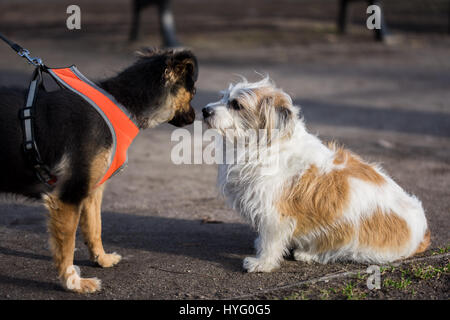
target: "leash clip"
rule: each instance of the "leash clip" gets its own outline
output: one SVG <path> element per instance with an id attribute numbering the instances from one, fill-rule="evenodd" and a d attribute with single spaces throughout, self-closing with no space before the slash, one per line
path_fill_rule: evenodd
<path id="1" fill-rule="evenodd" d="M 25 58 L 31 64 L 37 67 L 43 66 L 43 63 L 41 59 L 37 57 L 30 57 L 30 53 L 27 49 L 23 49 L 22 47 L 22 49 L 18 51 L 18 55 Z"/>

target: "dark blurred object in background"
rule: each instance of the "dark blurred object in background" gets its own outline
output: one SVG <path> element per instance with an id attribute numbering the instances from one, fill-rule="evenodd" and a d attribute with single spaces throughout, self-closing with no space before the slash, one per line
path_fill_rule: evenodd
<path id="1" fill-rule="evenodd" d="M 173 15 L 171 9 L 171 0 L 132 0 L 133 10 L 132 24 L 129 39 L 130 41 L 134 41 L 138 39 L 139 34 L 139 30 L 141 10 L 142 10 L 149 6 L 154 5 L 158 6 L 158 11 L 160 30 L 163 41 L 163 47 L 175 47 L 179 46 L 179 42 L 177 40 L 175 32 L 175 25 Z"/>
<path id="2" fill-rule="evenodd" d="M 338 29 L 341 34 L 345 34 L 347 30 L 348 11 L 349 11 L 348 4 L 358 0 L 339 0 L 339 6 L 338 25 Z M 384 41 L 385 37 L 389 35 L 389 33 L 384 17 L 384 11 L 381 5 L 381 1 L 377 0 L 363 0 L 368 2 L 368 5 L 378 5 L 381 9 L 381 29 L 374 29 L 375 39 L 378 41 Z"/>
<path id="3" fill-rule="evenodd" d="M 140 46 L 176 46 L 180 42 L 190 47 L 218 49 L 259 46 L 266 48 L 277 46 L 293 46 L 335 42 L 360 43 L 373 38 L 374 31 L 366 28 L 368 0 L 350 1 L 346 8 L 346 36 L 340 36 L 336 21 L 339 17 L 341 0 L 248 0 L 244 2 L 236 0 L 120 0 L 79 0 L 75 1 L 82 11 L 81 30 L 68 30 L 66 26 L 68 0 L 0 0 L 0 31 L 18 41 L 39 40 L 57 41 L 59 46 L 66 45 L 72 50 L 83 44 L 91 50 L 100 48 L 103 52 L 128 48 L 125 44 L 130 39 L 136 39 L 141 36 L 139 41 L 131 44 L 133 48 Z M 396 0 L 394 1 L 382 1 L 383 16 L 392 34 L 399 39 L 418 43 L 446 40 L 440 37 L 448 32 L 450 0 Z M 176 18 L 176 34 L 174 24 Z"/>

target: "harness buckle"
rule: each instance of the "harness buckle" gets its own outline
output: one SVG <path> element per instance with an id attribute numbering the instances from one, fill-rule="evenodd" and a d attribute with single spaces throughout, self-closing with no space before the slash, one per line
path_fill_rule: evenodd
<path id="1" fill-rule="evenodd" d="M 19 114 L 19 118 L 20 120 L 33 119 L 35 117 L 33 108 L 31 107 L 26 107 L 21 109 L 20 108 Z"/>
<path id="2" fill-rule="evenodd" d="M 28 153 L 29 152 L 33 150 L 34 150 L 35 146 L 35 142 L 33 141 L 27 141 L 23 143 L 23 148 L 24 152 Z"/>
<path id="3" fill-rule="evenodd" d="M 43 60 L 37 57 L 30 57 L 30 53 L 29 50 L 23 48 L 18 51 L 18 55 L 26 59 L 31 64 L 37 67 L 39 67 L 43 66 Z"/>

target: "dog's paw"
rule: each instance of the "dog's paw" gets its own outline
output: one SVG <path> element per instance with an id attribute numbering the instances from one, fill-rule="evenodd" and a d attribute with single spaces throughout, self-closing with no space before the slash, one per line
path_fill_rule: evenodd
<path id="1" fill-rule="evenodd" d="M 80 281 L 80 288 L 74 291 L 84 294 L 87 293 L 93 293 L 101 290 L 101 280 L 97 278 L 81 278 Z"/>
<path id="2" fill-rule="evenodd" d="M 259 259 L 254 257 L 246 257 L 243 262 L 243 268 L 248 272 L 270 272 L 278 267 L 277 266 L 277 265 L 266 260 Z"/>
<path id="3" fill-rule="evenodd" d="M 111 267 L 119 263 L 122 258 L 121 255 L 118 254 L 114 252 L 115 253 L 108 254 L 104 254 L 98 257 L 97 257 L 96 261 L 101 267 L 106 268 Z"/>
<path id="4" fill-rule="evenodd" d="M 84 294 L 89 293 L 93 293 L 99 291 L 101 288 L 101 281 L 96 278 L 81 278 L 79 268 L 75 266 L 69 266 L 63 278 L 63 284 L 66 289 L 73 292 Z"/>
<path id="5" fill-rule="evenodd" d="M 310 254 L 303 251 L 298 250 L 294 250 L 293 254 L 293 258 L 297 261 L 300 261 L 305 262 L 309 264 L 313 262 L 314 260 L 314 256 Z"/>

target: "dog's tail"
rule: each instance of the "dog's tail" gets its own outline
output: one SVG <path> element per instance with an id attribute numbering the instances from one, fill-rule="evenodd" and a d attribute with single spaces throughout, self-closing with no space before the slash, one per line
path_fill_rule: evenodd
<path id="1" fill-rule="evenodd" d="M 430 232 L 428 228 L 425 233 L 424 237 L 422 241 L 419 245 L 417 249 L 414 254 L 422 253 L 423 252 L 430 246 L 431 242 Z"/>

